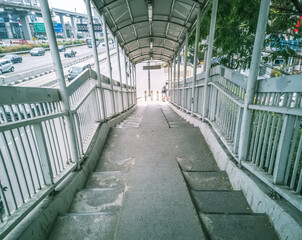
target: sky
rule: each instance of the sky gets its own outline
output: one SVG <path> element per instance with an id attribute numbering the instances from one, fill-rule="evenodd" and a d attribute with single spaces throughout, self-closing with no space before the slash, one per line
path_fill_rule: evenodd
<path id="1" fill-rule="evenodd" d="M 66 10 L 75 12 L 74 11 L 76 10 L 76 12 L 81 13 L 86 13 L 86 9 L 85 5 L 84 0 L 48 0 L 48 1 L 50 8 L 57 8 Z"/>

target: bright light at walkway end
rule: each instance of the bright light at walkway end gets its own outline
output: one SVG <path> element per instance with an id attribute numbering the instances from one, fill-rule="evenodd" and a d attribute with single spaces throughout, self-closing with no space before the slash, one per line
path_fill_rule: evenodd
<path id="1" fill-rule="evenodd" d="M 152 4 L 149 3 L 148 6 L 148 14 L 149 22 L 152 22 L 152 12 L 153 14 L 152 8 Z"/>

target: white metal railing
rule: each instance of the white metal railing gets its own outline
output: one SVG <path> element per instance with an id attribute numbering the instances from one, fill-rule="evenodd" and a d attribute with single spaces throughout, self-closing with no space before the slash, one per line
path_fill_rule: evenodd
<path id="1" fill-rule="evenodd" d="M 246 161 L 240 163 L 251 171 L 262 180 L 268 184 L 276 191 L 302 211 L 301 195 L 302 189 L 302 158 L 301 154 L 302 150 L 302 92 L 301 75 L 294 75 L 277 78 L 258 80 L 253 104 L 249 105 L 249 108 L 252 112 L 252 130 L 249 139 L 249 148 L 247 154 L 248 157 Z M 182 109 L 189 112 L 198 117 L 206 119 L 220 135 L 223 142 L 239 163 L 238 152 L 243 110 L 245 98 L 247 82 L 247 77 L 222 66 L 217 66 L 211 70 L 211 77 L 208 87 L 207 115 L 202 117 L 204 86 L 204 74 L 198 75 L 195 87 L 195 99 L 191 99 L 192 93 L 192 79 L 187 79 L 183 89 L 183 82 L 180 83 L 179 88 L 172 86 L 170 93 L 171 102 Z M 192 100 L 194 108 L 192 113 L 191 104 Z"/>
<path id="2" fill-rule="evenodd" d="M 131 99 L 130 103 L 124 100 L 124 110 L 130 109 L 136 102 L 135 95 L 135 89 L 125 85 L 121 89 L 118 82 L 114 81 L 114 93 L 111 89 L 107 78 L 103 76 L 102 87 L 105 93 L 105 101 L 102 102 L 100 86 L 97 85 L 96 74 L 93 70 L 87 69 L 70 83 L 67 87 L 71 108 L 71 112 L 63 111 L 59 89 L 17 87 L 1 86 L 0 91 L 0 206 L 0 235 L 4 237 L 40 202 L 64 179 L 77 167 L 76 163 L 71 161 L 70 147 L 65 125 L 64 117 L 71 114 L 73 121 L 79 156 L 83 159 L 96 130 L 101 122 L 114 116 L 110 99 L 115 95 L 117 114 L 122 113 L 121 99 Z M 102 104 L 106 104 L 107 114 L 102 111 Z"/>

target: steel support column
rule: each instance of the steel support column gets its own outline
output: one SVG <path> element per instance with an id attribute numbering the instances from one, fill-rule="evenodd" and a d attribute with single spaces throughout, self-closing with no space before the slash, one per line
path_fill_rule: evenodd
<path id="1" fill-rule="evenodd" d="M 127 99 L 128 107 L 128 109 L 130 105 L 129 96 L 129 89 L 128 85 L 127 70 L 127 61 L 125 52 L 125 50 L 123 54 L 124 56 L 124 61 L 125 71 L 126 85 Z"/>
<path id="2" fill-rule="evenodd" d="M 193 76 L 192 87 L 191 107 L 191 115 L 193 115 L 194 110 L 194 106 L 195 88 L 196 79 L 198 56 L 198 45 L 200 36 L 200 20 L 201 8 L 199 4 L 198 8 L 197 21 L 196 30 L 195 41 L 194 58 Z"/>
<path id="3" fill-rule="evenodd" d="M 150 72 L 150 68 L 148 68 L 148 97 L 152 96 L 151 95 L 151 87 Z M 148 67 L 150 67 L 150 61 L 148 61 Z"/>
<path id="4" fill-rule="evenodd" d="M 137 102 L 137 98 L 136 94 L 137 96 L 136 90 L 137 92 L 137 82 L 136 69 L 136 65 L 134 65 L 133 68 L 133 72 L 134 86 L 134 91 L 135 89 L 134 94 L 134 98 L 135 104 Z"/>
<path id="5" fill-rule="evenodd" d="M 60 19 L 60 23 L 62 24 L 63 30 L 63 39 L 67 39 L 66 27 L 65 26 L 64 19 L 62 14 L 59 15 Z"/>
<path id="6" fill-rule="evenodd" d="M 77 163 L 78 170 L 80 168 L 79 161 L 79 151 L 77 146 L 74 123 L 72 118 L 70 105 L 69 98 L 66 86 L 66 82 L 65 79 L 59 52 L 53 27 L 49 6 L 47 0 L 40 0 L 40 6 L 47 34 L 50 47 L 51 54 L 55 69 L 56 77 L 58 80 L 59 86 L 59 90 L 62 101 L 63 110 L 68 112 L 68 114 L 65 118 L 67 127 L 67 133 L 69 142 L 72 161 Z"/>
<path id="7" fill-rule="evenodd" d="M 182 107 L 185 107 L 185 85 L 186 81 L 187 67 L 187 56 L 188 40 L 188 32 L 186 32 L 185 44 L 184 49 L 184 70 L 183 85 L 183 96 Z"/>
<path id="8" fill-rule="evenodd" d="M 126 110 L 125 109 L 124 107 L 123 92 L 123 85 L 122 78 L 121 69 L 120 58 L 119 45 L 117 39 L 117 37 L 115 37 L 116 47 L 117 57 L 118 69 L 120 84 L 121 95 L 122 111 Z"/>
<path id="9" fill-rule="evenodd" d="M 170 64 L 169 68 L 170 66 L 170 86 L 169 87 L 170 99 L 172 102 L 172 92 L 173 94 L 172 89 L 172 84 L 173 70 L 173 61 L 171 61 Z"/>
<path id="10" fill-rule="evenodd" d="M 94 61 L 96 68 L 97 77 L 99 92 L 101 99 L 102 110 L 103 112 L 104 118 L 106 121 L 107 116 L 106 107 L 106 102 L 104 94 L 104 89 L 103 91 L 102 84 L 100 70 L 98 55 L 96 42 L 95 33 L 93 25 L 93 20 L 90 2 L 90 0 L 85 0 L 86 7 L 88 18 L 88 25 L 91 38 L 92 46 L 93 51 Z"/>
<path id="11" fill-rule="evenodd" d="M 74 35 L 73 38 L 76 39 L 77 39 L 77 31 L 76 26 L 74 20 L 75 17 L 74 16 L 70 16 L 72 28 L 73 34 Z"/>
<path id="12" fill-rule="evenodd" d="M 181 59 L 180 52 L 181 52 L 180 50 L 178 54 L 178 58 L 177 73 L 177 104 L 180 104 L 180 99 L 179 94 L 180 96 L 179 92 L 180 93 L 179 89 L 180 75 L 180 65 Z"/>
<path id="13" fill-rule="evenodd" d="M 103 27 L 103 32 L 105 41 L 106 49 L 107 62 L 109 70 L 110 83 L 111 87 L 112 95 L 112 102 L 114 115 L 116 115 L 116 111 L 115 100 L 113 84 L 112 74 L 112 70 L 110 58 L 110 52 L 109 48 L 108 39 L 106 23 L 104 14 L 102 15 Z"/>
<path id="14" fill-rule="evenodd" d="M 254 42 L 253 55 L 252 53 L 251 67 L 250 72 L 248 78 L 245 100 L 244 104 L 243 113 L 242 125 L 241 129 L 239 147 L 239 162 L 246 160 L 248 152 L 248 146 L 251 128 L 252 112 L 253 111 L 249 109 L 249 105 L 253 103 L 258 74 L 261 57 L 261 53 L 262 53 L 265 36 L 270 4 L 270 0 L 261 0 L 260 9 L 258 19 L 256 34 Z"/>
<path id="15" fill-rule="evenodd" d="M 173 69 L 174 67 L 173 76 L 173 101 L 175 104 L 175 87 L 176 73 L 176 57 L 175 55 L 174 62 Z"/>
<path id="16" fill-rule="evenodd" d="M 29 40 L 33 40 L 31 30 L 29 24 L 28 16 L 26 15 L 20 15 L 20 19 L 22 26 L 23 35 L 24 39 Z"/>
<path id="17" fill-rule="evenodd" d="M 206 62 L 205 69 L 206 67 L 205 76 L 204 90 L 203 101 L 203 110 L 202 112 L 203 120 L 207 117 L 208 107 L 208 84 L 210 76 L 211 63 L 213 47 L 214 40 L 215 28 L 217 12 L 218 4 L 218 0 L 213 0 L 212 6 L 211 21 L 210 26 L 210 30 L 209 37 L 207 43 L 208 45 Z"/>
<path id="18" fill-rule="evenodd" d="M 132 85 L 131 70 L 131 65 L 130 60 L 128 57 L 128 61 L 129 75 L 129 82 L 130 94 L 130 98 L 131 106 L 133 104 L 132 97 Z"/>

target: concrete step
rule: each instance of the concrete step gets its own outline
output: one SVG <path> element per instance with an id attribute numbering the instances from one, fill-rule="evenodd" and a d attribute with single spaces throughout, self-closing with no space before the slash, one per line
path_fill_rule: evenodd
<path id="1" fill-rule="evenodd" d="M 145 109 L 145 107 L 139 107 L 135 112 L 119 124 L 115 126 L 117 127 L 115 128 L 139 128 L 141 122 L 144 115 Z"/>
<path id="2" fill-rule="evenodd" d="M 183 174 L 190 189 L 195 190 L 232 190 L 232 187 L 230 182 L 228 176 L 225 171 L 204 172 L 189 172 L 183 171 Z"/>
<path id="3" fill-rule="evenodd" d="M 111 240 L 114 238 L 115 230 L 118 220 L 118 214 L 104 214 L 100 213 L 98 214 L 90 214 L 86 215 L 80 214 L 69 214 L 62 216 L 58 217 L 49 237 L 48 240 L 75 240 L 94 239 Z"/>
<path id="4" fill-rule="evenodd" d="M 268 240 L 275 240 L 279 239 L 265 214 L 209 214 L 199 213 L 200 217 L 211 240 Z"/>
<path id="5" fill-rule="evenodd" d="M 248 213 L 252 213 L 250 207 L 241 191 L 197 191 L 191 190 L 192 197 L 196 204 L 199 211 L 206 213 L 243 213 L 241 214 Z"/>
<path id="6" fill-rule="evenodd" d="M 203 155 L 197 154 L 193 151 L 190 155 L 188 154 L 181 156 L 176 157 L 178 163 L 182 170 L 183 171 L 217 171 L 218 169 L 215 161 L 211 152 L 209 151 L 205 151 L 204 150 Z"/>
<path id="7" fill-rule="evenodd" d="M 108 171 L 106 172 L 93 172 L 90 176 L 86 184 L 85 188 L 87 189 L 106 188 L 120 188 L 122 191 L 125 187 L 124 183 L 125 179 L 125 173 L 121 171 Z"/>
<path id="8" fill-rule="evenodd" d="M 78 192 L 75 196 L 72 204 L 69 210 L 69 213 L 86 213 L 109 212 L 118 212 L 121 208 L 123 196 L 123 191 L 118 188 L 110 188 L 106 189 L 84 189 Z"/>

